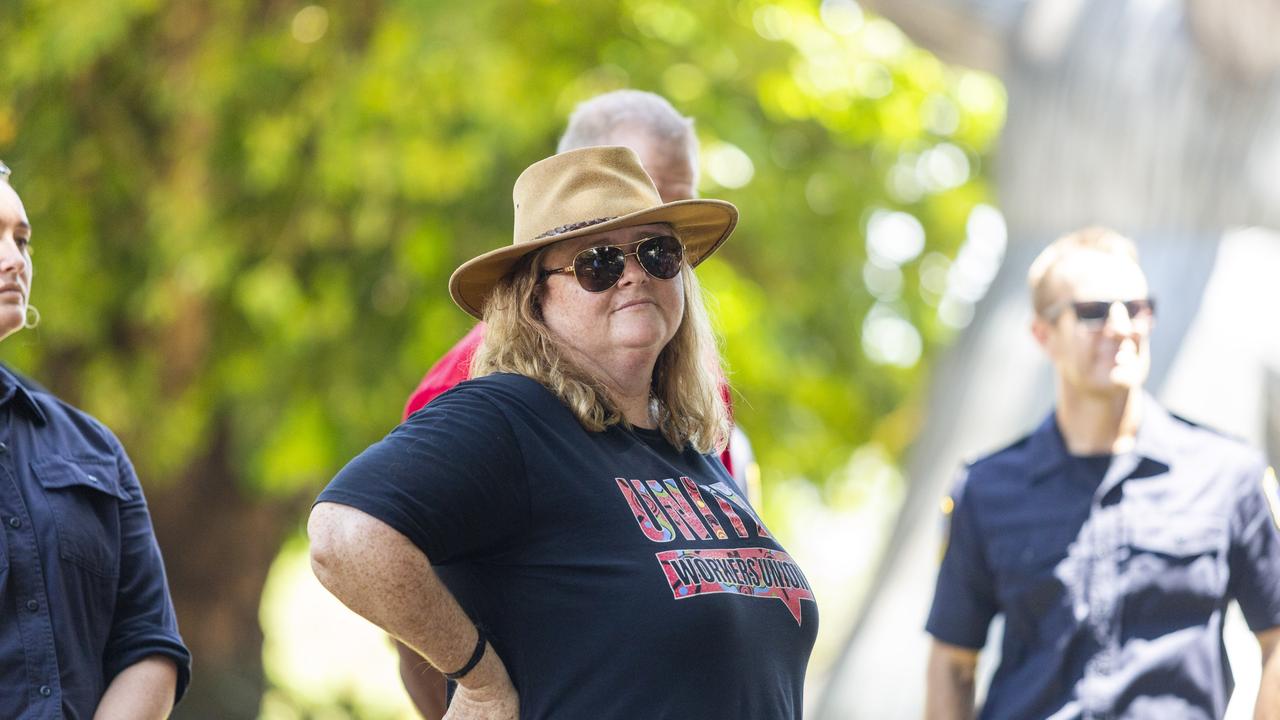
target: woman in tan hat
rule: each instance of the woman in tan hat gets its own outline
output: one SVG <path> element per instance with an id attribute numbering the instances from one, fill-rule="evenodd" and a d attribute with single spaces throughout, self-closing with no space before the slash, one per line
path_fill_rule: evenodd
<path id="1" fill-rule="evenodd" d="M 718 355 L 693 268 L 724 242 L 737 222 L 736 208 L 719 200 L 662 202 L 632 150 L 607 146 L 563 153 L 530 166 L 516 182 L 514 243 L 464 263 L 451 277 L 450 292 L 461 307 L 490 326 L 472 365 L 473 379 L 444 394 L 346 466 L 321 495 L 309 519 L 313 565 L 322 583 L 348 606 L 407 643 L 458 683 L 447 718 L 800 718 L 805 668 L 816 632 L 817 610 L 808 583 L 711 454 L 724 440 L 728 421 L 717 391 Z"/>

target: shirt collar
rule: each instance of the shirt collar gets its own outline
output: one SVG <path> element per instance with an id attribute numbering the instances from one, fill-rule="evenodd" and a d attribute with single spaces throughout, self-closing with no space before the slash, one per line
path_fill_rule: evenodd
<path id="1" fill-rule="evenodd" d="M 42 409 L 30 392 L 11 370 L 0 363 L 0 407 L 14 400 L 17 405 L 25 409 L 36 423 L 40 425 L 47 424 L 47 417 Z"/>
<path id="2" fill-rule="evenodd" d="M 1149 394 L 1143 391 L 1143 414 L 1135 441 L 1134 453 L 1143 459 L 1152 460 L 1170 467 L 1174 456 L 1174 447 L 1178 424 L 1169 413 Z"/>
<path id="3" fill-rule="evenodd" d="M 1149 393 L 1142 391 L 1142 414 L 1133 452 L 1140 459 L 1148 459 L 1170 467 L 1173 454 L 1173 438 L 1177 424 L 1168 413 Z M 1031 458 L 1032 481 L 1048 477 L 1071 457 L 1056 421 L 1056 412 L 1052 410 L 1031 436 L 1027 449 Z"/>
<path id="4" fill-rule="evenodd" d="M 1052 475 L 1069 457 L 1063 438 L 1057 424 L 1055 411 L 1051 410 L 1048 415 L 1031 435 L 1027 448 L 1031 461 L 1031 480 L 1034 482 Z"/>

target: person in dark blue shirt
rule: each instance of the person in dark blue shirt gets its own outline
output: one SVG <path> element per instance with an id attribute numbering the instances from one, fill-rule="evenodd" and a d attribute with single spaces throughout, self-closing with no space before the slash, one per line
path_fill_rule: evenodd
<path id="1" fill-rule="evenodd" d="M 441 395 L 347 465 L 320 495 L 307 525 L 316 577 L 339 599 L 401 640 L 458 683 L 448 718 L 485 720 L 750 718 L 796 720 L 802 716 L 804 678 L 818 623 L 817 605 L 806 577 L 738 490 L 714 452 L 729 432 L 725 408 L 719 396 L 718 354 L 693 268 L 726 240 L 738 220 L 734 206 L 718 200 L 663 201 L 634 151 L 623 147 L 594 147 L 565 152 L 533 164 L 516 180 L 514 243 L 464 263 L 449 282 L 455 302 L 488 324 L 485 339 L 472 360 L 472 379 Z"/>
<path id="2" fill-rule="evenodd" d="M 1258 451 L 1171 415 L 1143 391 L 1155 310 L 1132 242 L 1112 231 L 1093 227 L 1058 239 L 1034 262 L 1029 275 L 1035 310 L 1032 332 L 1054 365 L 1056 409 L 1031 435 L 968 466 L 952 495 L 949 536 L 926 629 L 934 639 L 928 668 L 927 718 L 972 718 L 976 661 L 994 615 L 1003 614 L 1005 626 L 1000 658 L 980 718 L 1114 718 L 1195 720 L 1222 717 L 1233 686 L 1222 638 L 1223 615 L 1229 602 L 1236 600 L 1261 645 L 1266 677 L 1280 671 L 1280 528 L 1274 478 Z M 1258 718 L 1280 718 L 1280 685 L 1264 680 L 1257 702 Z"/>
<path id="3" fill-rule="evenodd" d="M 167 717 L 189 680 L 190 656 L 181 639 L 142 489 L 126 454 L 117 439 L 101 423 L 0 367 L 0 717 L 25 720 L 156 719 Z M 32 229 L 19 197 L 7 181 L 8 169 L 0 162 L 0 337 L 8 336 L 27 325 L 33 268 L 30 251 Z"/>

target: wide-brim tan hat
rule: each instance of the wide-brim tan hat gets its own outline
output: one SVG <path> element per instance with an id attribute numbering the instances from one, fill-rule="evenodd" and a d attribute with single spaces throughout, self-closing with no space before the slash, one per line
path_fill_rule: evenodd
<path id="1" fill-rule="evenodd" d="M 462 264 L 450 277 L 449 290 L 455 302 L 466 312 L 480 319 L 492 288 L 527 254 L 552 243 L 612 229 L 654 223 L 669 223 L 685 246 L 685 257 L 694 267 L 719 248 L 735 228 L 739 214 L 735 206 L 722 200 L 694 199 L 664 203 L 635 152 L 625 147 L 605 146 L 579 149 L 558 154 L 529 166 L 517 179 L 513 191 L 515 218 L 512 244 L 480 255 Z"/>

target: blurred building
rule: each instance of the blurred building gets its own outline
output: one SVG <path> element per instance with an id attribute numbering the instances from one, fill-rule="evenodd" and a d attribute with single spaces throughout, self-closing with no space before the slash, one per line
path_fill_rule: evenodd
<path id="1" fill-rule="evenodd" d="M 841 661 L 831 673 L 818 718 L 915 718 L 922 714 L 928 636 L 923 631 L 942 542 L 939 503 L 961 461 L 996 449 L 1027 433 L 1051 406 L 1050 370 L 1029 335 L 1031 312 L 1024 274 L 1041 247 L 1065 231 L 1096 223 L 1114 227 L 1136 240 L 1159 309 L 1149 387 L 1173 411 L 1268 448 L 1274 459 L 1280 448 L 1280 326 L 1268 317 L 1280 301 L 1280 97 L 1280 48 L 1266 34 L 1280 24 L 1280 6 L 1247 0 L 878 0 L 868 3 L 941 58 L 999 74 L 1008 89 L 1008 114 L 995 172 L 1008 236 L 1007 256 L 969 325 L 935 371 L 927 421 L 910 455 L 908 496 L 875 581 Z M 1257 688 L 1257 646 L 1236 613 L 1227 633 L 1239 690 L 1229 718 L 1249 711 Z M 992 669 L 998 647 L 989 642 L 979 671 Z"/>

